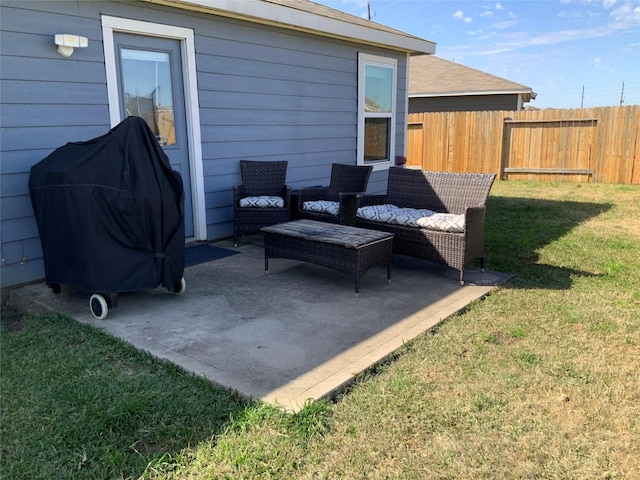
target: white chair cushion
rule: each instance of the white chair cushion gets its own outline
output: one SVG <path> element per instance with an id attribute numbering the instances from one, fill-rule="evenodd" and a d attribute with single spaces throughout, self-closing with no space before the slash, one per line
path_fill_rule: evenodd
<path id="1" fill-rule="evenodd" d="M 419 227 L 429 229 L 450 232 L 456 232 L 460 233 L 464 232 L 465 226 L 465 215 L 460 215 L 444 213 L 434 213 L 433 215 L 426 217 L 419 218 L 417 221 Z"/>
<path id="2" fill-rule="evenodd" d="M 357 217 L 371 221 L 437 230 L 453 232 L 464 232 L 464 215 L 458 215 L 442 213 L 436 213 L 427 209 L 417 209 L 405 207 L 399 207 L 389 204 L 360 207 L 357 211 Z"/>
<path id="3" fill-rule="evenodd" d="M 337 215 L 339 211 L 339 203 L 334 201 L 319 200 L 317 201 L 311 201 L 303 202 L 303 210 L 312 212 L 329 214 L 332 215 Z"/>
<path id="4" fill-rule="evenodd" d="M 283 198 L 278 196 L 254 196 L 250 197 L 241 198 L 239 202 L 240 207 L 247 208 L 247 207 L 264 208 L 283 208 L 285 203 Z"/>

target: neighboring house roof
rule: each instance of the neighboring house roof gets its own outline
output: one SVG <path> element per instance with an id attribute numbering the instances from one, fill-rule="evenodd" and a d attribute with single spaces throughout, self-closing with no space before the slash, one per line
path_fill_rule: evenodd
<path id="1" fill-rule="evenodd" d="M 459 64 L 442 59 L 432 55 L 413 56 L 410 61 L 409 84 L 409 97 L 430 97 L 453 96 L 522 94 L 524 103 L 536 98 L 536 94 L 530 87 Z"/>
<path id="2" fill-rule="evenodd" d="M 184 9 L 209 13 L 264 24 L 273 25 L 293 30 L 308 32 L 323 36 L 348 40 L 370 45 L 380 46 L 413 54 L 435 54 L 435 43 L 380 24 L 321 5 L 308 0 L 141 0 L 146 2 L 165 5 Z"/>

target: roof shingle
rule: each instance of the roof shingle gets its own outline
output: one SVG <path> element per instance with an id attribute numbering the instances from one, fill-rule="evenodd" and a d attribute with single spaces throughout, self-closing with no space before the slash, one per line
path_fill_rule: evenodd
<path id="1" fill-rule="evenodd" d="M 410 62 L 409 85 L 409 96 L 414 97 L 486 94 L 509 93 L 519 93 L 535 96 L 530 87 L 468 67 L 430 55 L 412 56 Z M 526 97 L 524 101 L 530 101 Z"/>

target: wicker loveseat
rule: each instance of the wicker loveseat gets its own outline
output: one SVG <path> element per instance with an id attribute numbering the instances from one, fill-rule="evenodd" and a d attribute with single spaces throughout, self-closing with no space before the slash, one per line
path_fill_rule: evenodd
<path id="1" fill-rule="evenodd" d="M 464 285 L 464 269 L 473 259 L 479 259 L 484 268 L 484 223 L 487 199 L 496 174 L 475 174 L 427 171 L 390 167 L 388 178 L 387 193 L 383 195 L 362 194 L 358 196 L 358 208 L 355 221 L 355 226 L 394 233 L 393 249 L 394 253 L 425 259 L 452 267 L 460 272 L 460 284 Z"/>

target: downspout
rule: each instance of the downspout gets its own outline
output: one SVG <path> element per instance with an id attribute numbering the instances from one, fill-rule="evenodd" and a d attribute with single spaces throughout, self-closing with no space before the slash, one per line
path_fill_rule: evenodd
<path id="1" fill-rule="evenodd" d="M 398 155 L 397 149 L 395 153 L 395 157 L 393 165 L 398 166 L 404 167 L 406 163 L 407 147 L 408 135 L 408 122 L 409 100 L 409 81 L 410 61 L 411 55 L 407 51 L 406 56 L 405 86 L 404 84 L 405 95 L 404 126 L 403 125 L 404 132 L 403 151 L 401 155 Z"/>

